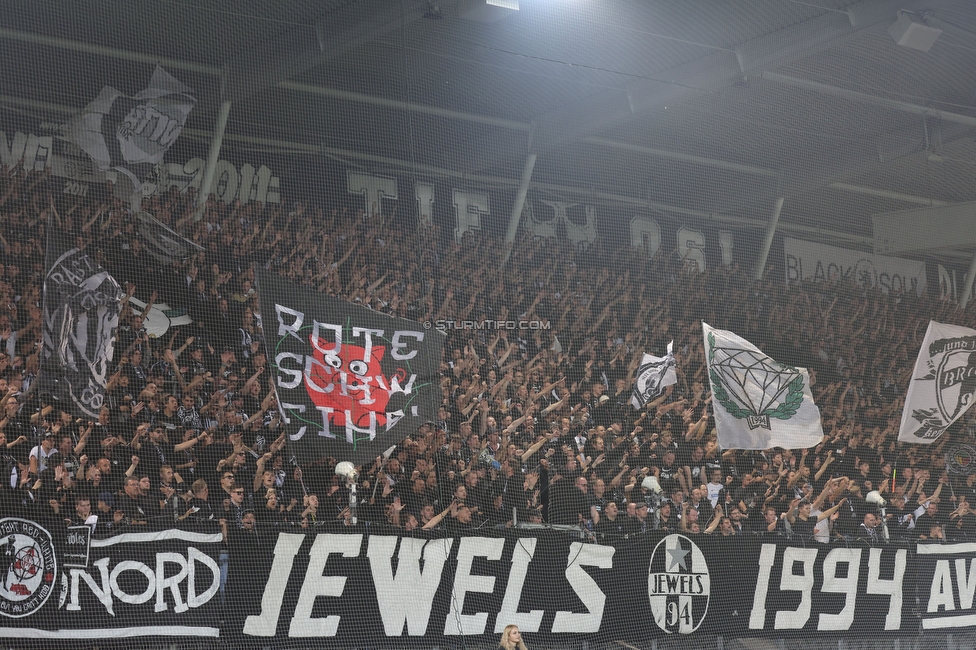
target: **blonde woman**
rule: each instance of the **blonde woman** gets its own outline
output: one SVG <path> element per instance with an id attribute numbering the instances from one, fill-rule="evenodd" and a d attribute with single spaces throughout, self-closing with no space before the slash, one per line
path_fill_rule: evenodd
<path id="1" fill-rule="evenodd" d="M 504 628 L 499 645 L 499 650 L 527 650 L 527 646 L 522 639 L 518 626 L 511 624 Z"/>

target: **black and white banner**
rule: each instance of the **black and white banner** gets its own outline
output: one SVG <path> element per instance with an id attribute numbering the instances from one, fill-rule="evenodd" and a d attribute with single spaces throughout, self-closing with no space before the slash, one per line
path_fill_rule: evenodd
<path id="1" fill-rule="evenodd" d="M 673 354 L 673 341 L 668 343 L 666 355 L 662 357 L 657 357 L 647 353 L 643 355 L 635 377 L 634 390 L 630 402 L 635 409 L 639 409 L 662 394 L 666 387 L 677 383 L 676 364 Z"/>
<path id="2" fill-rule="evenodd" d="M 865 288 L 877 287 L 885 293 L 912 292 L 921 297 L 926 291 L 926 271 L 924 262 L 880 255 L 798 240 L 786 237 L 784 241 L 786 278 L 787 283 L 808 280 L 823 282 L 848 279 Z"/>
<path id="3" fill-rule="evenodd" d="M 167 265 L 177 261 L 182 261 L 194 254 L 204 250 L 201 246 L 177 233 L 148 213 L 140 211 L 134 214 L 138 232 L 142 241 L 146 246 L 146 251 L 162 264 Z"/>
<path id="4" fill-rule="evenodd" d="M 292 446 L 303 456 L 314 457 L 330 456 L 362 465 L 417 430 L 422 423 L 433 420 L 441 397 L 437 376 L 445 334 L 432 329 L 425 329 L 418 322 L 392 317 L 291 284 L 279 276 L 257 268 L 257 277 L 268 355 L 273 364 L 276 392 Z"/>
<path id="5" fill-rule="evenodd" d="M 232 532 L 225 545 L 219 533 L 181 530 L 130 532 L 92 539 L 88 563 L 65 563 L 64 529 L 54 530 L 22 518 L 0 519 L 0 638 L 111 640 L 132 637 L 216 637 L 278 643 L 312 640 L 338 647 L 370 646 L 423 647 L 496 642 L 505 625 L 517 624 L 530 645 L 557 646 L 584 635 L 642 646 L 654 637 L 702 635 L 781 638 L 787 635 L 914 635 L 927 630 L 976 629 L 976 543 L 869 546 L 864 543 L 794 546 L 782 537 L 743 535 L 730 537 L 655 533 L 599 544 L 553 530 L 501 531 L 446 538 L 422 530 L 409 537 L 363 527 L 294 528 L 283 531 Z"/>
<path id="6" fill-rule="evenodd" d="M 154 165 L 162 162 L 165 153 L 178 137 L 196 100 L 191 95 L 192 91 L 157 65 L 147 88 L 130 97 L 111 87 L 105 86 L 98 96 L 64 126 L 63 137 L 89 154 L 100 170 L 114 169 L 123 173 L 131 180 L 134 189 L 141 189 L 142 182 Z"/>
<path id="7" fill-rule="evenodd" d="M 61 408 L 83 418 L 96 419 L 104 399 L 104 392 L 114 351 L 114 331 L 118 324 L 122 292 L 116 280 L 85 251 L 70 245 L 52 223 L 47 225 L 46 270 L 43 288 L 43 349 L 40 389 L 50 393 L 60 402 Z"/>
<path id="8" fill-rule="evenodd" d="M 0 638 L 14 638 L 111 640 L 138 637 L 220 637 L 218 605 L 221 585 L 220 549 L 223 541 L 219 532 L 207 533 L 178 530 L 132 532 L 90 541 L 87 565 L 64 561 L 70 553 L 70 535 L 61 527 L 49 530 L 44 525 L 18 518 L 0 518 Z"/>
<path id="9" fill-rule="evenodd" d="M 976 395 L 976 330 L 960 326 L 948 325 L 930 321 L 914 367 L 904 406 L 899 434 L 899 442 L 930 444 L 940 437 L 949 426 L 960 418 L 973 406 Z"/>

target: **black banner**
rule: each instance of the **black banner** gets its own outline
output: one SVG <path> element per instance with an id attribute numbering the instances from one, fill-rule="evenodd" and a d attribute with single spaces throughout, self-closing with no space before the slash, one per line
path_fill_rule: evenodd
<path id="1" fill-rule="evenodd" d="M 91 539 L 87 567 L 69 559 L 77 552 L 71 548 L 75 531 L 56 529 L 18 518 L 0 518 L 0 638 L 81 639 L 117 639 L 143 636 L 178 637 L 219 636 L 220 564 L 221 534 L 176 530 L 130 532 L 98 539 L 99 524 L 95 525 L 96 538 Z"/>
<path id="2" fill-rule="evenodd" d="M 177 261 L 182 261 L 194 254 L 204 250 L 201 246 L 177 233 L 148 213 L 141 211 L 134 214 L 138 232 L 149 254 L 162 264 L 169 265 Z"/>
<path id="3" fill-rule="evenodd" d="M 114 330 L 118 324 L 122 292 L 116 280 L 86 252 L 69 244 L 52 221 L 47 227 L 46 272 L 43 287 L 43 351 L 40 389 L 52 394 L 60 403 L 60 408 L 87 419 L 96 419 L 104 399 L 104 392 L 114 351 Z"/>
<path id="4" fill-rule="evenodd" d="M 292 445 L 306 458 L 329 456 L 359 464 L 366 463 L 413 432 L 424 422 L 433 420 L 440 397 L 437 375 L 445 334 L 425 329 L 415 322 L 388 316 L 294 285 L 258 267 L 257 276 L 268 356 L 274 369 L 277 395 Z"/>
<path id="5" fill-rule="evenodd" d="M 20 518 L 0 519 L 0 638 L 74 639 L 104 640 L 143 636 L 244 638 L 285 643 L 305 639 L 333 647 L 388 645 L 393 638 L 397 647 L 492 643 L 506 625 L 517 624 L 530 644 L 558 645 L 583 635 L 640 645 L 653 638 L 710 635 L 781 638 L 794 633 L 860 636 L 903 635 L 952 628 L 976 628 L 976 543 L 895 546 L 854 544 L 792 546 L 783 537 L 650 534 L 606 544 L 550 529 L 491 531 L 497 533 L 446 538 L 420 530 L 412 537 L 363 526 L 252 532 L 232 531 L 225 543 L 220 533 L 177 530 L 131 532 L 100 539 L 96 523 L 87 567 L 66 562 L 72 536 Z"/>
<path id="6" fill-rule="evenodd" d="M 291 638 L 311 637 L 334 638 L 341 644 L 397 638 L 397 646 L 430 643 L 435 636 L 448 645 L 465 635 L 489 643 L 509 624 L 517 624 L 530 643 L 559 644 L 584 634 L 637 644 L 666 635 L 783 636 L 791 632 L 857 634 L 914 633 L 919 623 L 913 615 L 915 585 L 907 566 L 913 554 L 909 549 L 832 546 L 790 547 L 781 539 L 651 534 L 609 545 L 595 544 L 551 530 L 527 537 L 515 534 L 428 539 L 356 534 L 278 535 L 267 580 L 253 593 L 240 630 L 245 636 Z"/>

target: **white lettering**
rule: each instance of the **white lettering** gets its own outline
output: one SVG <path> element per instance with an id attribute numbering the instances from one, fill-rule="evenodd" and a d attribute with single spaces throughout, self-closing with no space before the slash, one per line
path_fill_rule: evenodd
<path id="1" fill-rule="evenodd" d="M 219 591 L 219 567 L 216 561 L 212 558 L 194 547 L 188 547 L 188 569 L 189 569 L 187 593 L 187 604 L 189 608 L 196 608 L 208 602 Z M 196 566 L 198 562 L 207 567 L 211 574 L 211 582 L 207 589 L 202 593 L 197 594 Z"/>
<path id="2" fill-rule="evenodd" d="M 138 605 L 149 601 L 154 596 L 156 579 L 153 571 L 146 565 L 140 562 L 134 561 L 124 561 L 117 564 L 110 574 L 109 582 L 113 595 L 122 602 L 131 605 Z M 123 591 L 118 583 L 119 576 L 126 571 L 135 571 L 144 575 L 147 580 L 147 586 L 145 591 L 140 594 L 129 594 Z"/>
<path id="3" fill-rule="evenodd" d="M 817 549 L 806 549 L 789 547 L 784 550 L 783 559 L 783 565 L 780 586 L 781 591 L 801 591 L 801 602 L 795 611 L 785 610 L 776 612 L 775 623 L 775 629 L 802 629 L 809 619 L 812 605 L 812 592 L 814 581 L 814 574 L 813 569 L 818 553 Z M 802 575 L 794 575 L 794 564 L 801 564 L 803 569 Z"/>
<path id="4" fill-rule="evenodd" d="M 872 548 L 869 553 L 869 572 L 867 586 L 867 593 L 874 595 L 890 595 L 889 608 L 886 618 L 885 630 L 900 630 L 901 622 L 902 598 L 902 584 L 907 564 L 907 551 L 903 549 L 896 551 L 892 580 L 885 580 L 880 578 L 880 562 L 882 554 L 882 549 Z"/>
<path id="5" fill-rule="evenodd" d="M 427 228 L 431 227 L 433 218 L 433 206 L 435 197 L 433 184 L 417 182 L 415 185 L 415 197 L 417 202 L 418 212 L 418 225 L 423 228 Z"/>
<path id="6" fill-rule="evenodd" d="M 775 562 L 776 552 L 776 545 L 763 543 L 759 559 L 759 570 L 757 582 L 749 624 L 749 629 L 763 629 L 765 625 L 766 611 L 765 607 L 772 568 Z"/>
<path id="7" fill-rule="evenodd" d="M 653 258 L 657 254 L 660 249 L 662 241 L 661 229 L 658 223 L 651 219 L 644 217 L 634 217 L 630 223 L 631 247 L 642 249 L 649 258 Z"/>
<path id="8" fill-rule="evenodd" d="M 479 635 L 484 633 L 489 615 L 485 612 L 469 615 L 463 614 L 466 594 L 470 592 L 490 593 L 494 590 L 495 576 L 471 575 L 471 568 L 475 557 L 484 557 L 490 560 L 500 560 L 504 546 L 504 539 L 496 538 L 467 537 L 460 540 L 457 559 L 457 566 L 452 593 L 450 610 L 445 622 L 444 635 Z"/>
<path id="9" fill-rule="evenodd" d="M 411 359 L 417 355 L 418 351 L 414 350 L 404 354 L 401 350 L 406 349 L 407 343 L 403 342 L 402 338 L 407 337 L 414 338 L 419 343 L 423 341 L 426 333 L 418 331 L 396 331 L 392 339 L 392 347 L 391 354 L 393 359 L 398 360 L 407 360 Z"/>
<path id="10" fill-rule="evenodd" d="M 303 339 L 299 332 L 304 319 L 304 313 L 276 303 L 275 308 L 279 326 L 278 329 L 278 336 L 290 335 L 304 343 Z M 292 316 L 294 320 L 290 323 L 285 323 L 283 319 L 284 315 Z"/>
<path id="11" fill-rule="evenodd" d="M 456 242 L 460 242 L 465 232 L 481 230 L 482 219 L 490 217 L 488 195 L 484 193 L 468 192 L 454 188 L 453 193 L 453 204 L 455 208 L 455 220 L 456 226 L 454 232 Z"/>
<path id="12" fill-rule="evenodd" d="M 274 552 L 274 559 L 262 597 L 260 615 L 256 616 L 247 616 L 242 633 L 253 636 L 270 637 L 275 636 L 282 603 L 295 558 L 305 538 L 305 534 L 295 534 L 279 533 Z"/>
<path id="13" fill-rule="evenodd" d="M 279 376 L 277 382 L 278 387 L 282 388 L 291 389 L 296 388 L 301 385 L 303 374 L 302 364 L 303 360 L 302 356 L 288 352 L 280 352 L 275 358 L 275 363 L 279 372 Z M 295 361 L 299 364 L 299 368 L 287 368 L 282 363 L 287 360 Z M 289 378 L 283 380 L 282 374 Z"/>
<path id="14" fill-rule="evenodd" d="M 99 569 L 102 581 L 101 586 L 97 585 L 94 580 L 88 572 L 78 569 L 71 569 L 71 600 L 66 609 L 78 612 L 81 608 L 79 604 L 79 578 L 85 582 L 99 601 L 103 604 L 110 615 L 115 616 L 111 591 L 108 566 L 110 558 L 102 558 L 94 563 L 95 567 Z"/>
<path id="15" fill-rule="evenodd" d="M 188 575 L 188 567 L 186 558 L 177 553 L 156 553 L 155 589 L 156 595 L 155 612 L 167 611 L 168 606 L 165 600 L 165 590 L 169 588 L 174 602 L 174 610 L 177 614 L 189 610 L 188 605 L 183 602 L 180 584 Z M 167 577 L 165 567 L 168 562 L 179 566 L 179 570 L 176 574 Z"/>
<path id="16" fill-rule="evenodd" d="M 839 631 L 848 630 L 853 622 L 854 618 L 860 562 L 861 549 L 853 549 L 839 548 L 831 551 L 823 561 L 823 582 L 822 591 L 826 593 L 838 593 L 845 594 L 845 603 L 843 609 L 837 614 L 820 613 L 818 621 L 818 630 L 827 631 Z M 846 577 L 841 578 L 837 574 L 838 564 L 846 564 Z"/>
<path id="17" fill-rule="evenodd" d="M 521 631 L 532 633 L 539 632 L 545 610 L 533 610 L 527 613 L 517 612 L 529 564 L 533 557 L 538 539 L 529 537 L 520 539 L 513 549 L 512 564 L 502 606 L 496 618 L 495 633 L 502 633 L 506 624 L 516 624 Z"/>
<path id="18" fill-rule="evenodd" d="M 970 570 L 967 578 L 966 561 L 963 557 L 955 560 L 956 582 L 960 598 L 960 609 L 971 609 L 976 593 L 976 559 L 971 561 Z"/>
<path id="19" fill-rule="evenodd" d="M 363 173 L 347 170 L 347 192 L 354 194 L 360 194 L 364 196 L 364 214 L 366 218 L 382 215 L 382 200 L 385 198 L 397 200 L 398 195 L 396 178 L 378 177 Z"/>
<path id="20" fill-rule="evenodd" d="M 289 629 L 289 637 L 305 638 L 310 637 L 335 636 L 338 628 L 340 616 L 332 616 L 312 619 L 311 614 L 316 597 L 338 597 L 342 595 L 347 578 L 343 576 L 325 577 L 323 571 L 330 555 L 336 552 L 343 557 L 358 557 L 363 535 L 320 534 L 316 537 L 309 554 L 309 563 L 294 614 Z"/>
<path id="21" fill-rule="evenodd" d="M 615 551 L 613 547 L 574 542 L 570 546 L 568 565 L 565 573 L 567 580 L 589 613 L 578 613 L 563 611 L 558 611 L 555 616 L 552 629 L 552 633 L 594 633 L 598 631 L 602 620 L 606 597 L 592 577 L 584 570 L 583 566 L 594 566 L 604 569 L 609 569 L 613 567 L 612 559 Z"/>
<path id="22" fill-rule="evenodd" d="M 950 570 L 950 565 L 948 560 L 939 560 L 936 564 L 930 591 L 927 608 L 927 612 L 931 613 L 939 611 L 939 606 L 944 607 L 946 612 L 955 610 L 954 596 L 952 588 Z"/>
<path id="23" fill-rule="evenodd" d="M 693 262 L 697 265 L 697 270 L 700 274 L 706 270 L 705 253 L 705 237 L 702 232 L 682 227 L 677 230 L 677 251 L 680 257 L 688 263 Z"/>
<path id="24" fill-rule="evenodd" d="M 434 597 L 441 578 L 443 568 L 453 544 L 453 539 L 426 540 L 386 536 L 370 537 L 367 551 L 379 609 L 386 636 L 401 636 L 406 623 L 409 636 L 421 636 L 426 634 Z M 392 572 L 392 560 L 398 538 L 400 542 L 396 575 Z"/>

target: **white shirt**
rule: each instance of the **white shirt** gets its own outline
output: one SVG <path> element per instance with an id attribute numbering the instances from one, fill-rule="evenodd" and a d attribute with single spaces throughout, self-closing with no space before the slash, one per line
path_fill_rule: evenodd
<path id="1" fill-rule="evenodd" d="M 724 488 L 724 484 L 714 484 L 710 482 L 706 484 L 707 494 L 708 499 L 711 503 L 713 508 L 716 507 L 719 496 L 720 491 Z"/>
<path id="2" fill-rule="evenodd" d="M 48 465 L 47 460 L 58 453 L 57 448 L 52 448 L 50 452 L 45 452 L 42 445 L 38 445 L 31 450 L 30 457 L 38 459 L 38 474 L 46 470 Z"/>

